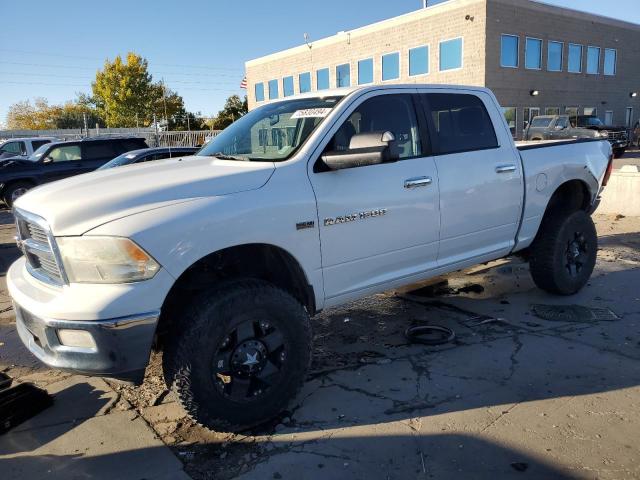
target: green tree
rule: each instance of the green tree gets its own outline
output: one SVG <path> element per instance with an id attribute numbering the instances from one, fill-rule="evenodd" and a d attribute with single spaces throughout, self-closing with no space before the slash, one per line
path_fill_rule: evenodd
<path id="1" fill-rule="evenodd" d="M 214 120 L 212 126 L 213 129 L 218 130 L 222 130 L 241 117 L 248 112 L 248 103 L 246 95 L 243 100 L 237 95 L 233 95 L 227 99 L 223 108 Z"/>
<path id="2" fill-rule="evenodd" d="M 9 129 L 28 130 L 61 129 L 84 128 L 84 116 L 87 115 L 87 122 L 90 127 L 100 122 L 98 115 L 90 106 L 71 101 L 61 105 L 50 105 L 45 98 L 36 98 L 34 104 L 29 101 L 24 101 L 18 102 L 10 106 L 7 116 L 7 125 Z"/>
<path id="3" fill-rule="evenodd" d="M 135 53 L 129 52 L 124 62 L 121 56 L 116 56 L 113 61 L 106 60 L 102 70 L 96 73 L 96 78 L 92 85 L 92 94 L 91 101 L 95 106 L 100 116 L 105 119 L 107 126 L 116 127 L 134 127 L 138 125 L 149 125 L 153 120 L 154 113 L 159 121 L 163 118 L 170 118 L 180 111 L 184 109 L 184 102 L 181 96 L 167 88 L 160 82 L 153 82 L 152 76 L 148 71 L 148 61 Z"/>

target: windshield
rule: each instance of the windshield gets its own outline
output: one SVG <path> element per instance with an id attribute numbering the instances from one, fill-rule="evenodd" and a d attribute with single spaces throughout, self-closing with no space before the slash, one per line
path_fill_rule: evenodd
<path id="1" fill-rule="evenodd" d="M 132 163 L 136 159 L 136 155 L 131 153 L 125 153 L 111 160 L 99 168 L 98 170 L 103 169 L 107 169 L 120 166 L 126 165 Z"/>
<path id="2" fill-rule="evenodd" d="M 550 124 L 553 119 L 552 117 L 536 117 L 532 120 L 531 125 L 531 127 L 545 127 L 543 128 L 549 127 Z"/>
<path id="3" fill-rule="evenodd" d="M 597 117 L 579 117 L 578 120 L 578 125 L 581 126 L 602 126 L 603 124 L 601 120 Z"/>
<path id="4" fill-rule="evenodd" d="M 33 161 L 38 161 L 51 145 L 51 143 L 48 143 L 41 146 L 30 155 L 27 159 Z"/>
<path id="5" fill-rule="evenodd" d="M 203 147 L 198 155 L 211 156 L 234 160 L 257 161 L 282 161 L 292 156 L 343 97 L 335 96 L 323 98 L 312 98 L 292 100 L 265 105 L 250 112 L 224 130 Z"/>

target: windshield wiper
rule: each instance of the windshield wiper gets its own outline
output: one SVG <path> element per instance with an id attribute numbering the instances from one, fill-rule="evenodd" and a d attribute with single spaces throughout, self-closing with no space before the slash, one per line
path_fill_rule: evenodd
<path id="1" fill-rule="evenodd" d="M 235 156 L 225 154 L 222 152 L 218 152 L 214 153 L 208 154 L 206 155 L 209 156 L 217 158 L 223 160 L 228 160 L 245 161 L 249 161 L 251 160 L 247 157 Z"/>

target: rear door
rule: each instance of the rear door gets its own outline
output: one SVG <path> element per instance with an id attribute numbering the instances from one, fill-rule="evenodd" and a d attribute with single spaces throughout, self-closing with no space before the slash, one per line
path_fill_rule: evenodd
<path id="1" fill-rule="evenodd" d="M 438 186 L 437 173 L 424 123 L 417 114 L 415 104 L 418 100 L 414 90 L 409 93 L 405 90 L 378 90 L 365 94 L 343 114 L 329 133 L 330 140 L 324 151 L 349 151 L 351 140 L 356 134 L 392 132 L 396 140 L 391 143 L 398 161 L 334 171 L 320 168 L 323 164 L 320 158 L 311 159 L 309 175 L 316 196 L 321 244 L 322 262 L 326 298 L 329 305 L 374 291 L 383 289 L 393 281 L 423 274 L 436 266 L 440 217 L 438 209 Z"/>
<path id="2" fill-rule="evenodd" d="M 438 262 L 439 266 L 447 266 L 471 259 L 498 258 L 508 253 L 514 245 L 515 237 L 520 218 L 523 198 L 522 170 L 509 132 L 503 127 L 504 121 L 490 96 L 483 92 L 463 93 L 423 93 L 422 97 L 432 133 L 440 190 L 441 235 Z"/>

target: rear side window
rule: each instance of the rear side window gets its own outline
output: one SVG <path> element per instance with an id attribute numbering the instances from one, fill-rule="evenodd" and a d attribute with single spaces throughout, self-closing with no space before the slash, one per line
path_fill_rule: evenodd
<path id="1" fill-rule="evenodd" d="M 51 142 L 50 140 L 38 140 L 36 141 L 32 141 L 32 147 L 34 151 L 36 150 L 43 145 L 44 145 Z"/>
<path id="2" fill-rule="evenodd" d="M 149 147 L 143 139 L 136 138 L 134 139 L 126 139 L 121 141 L 117 141 L 115 147 L 120 153 L 146 148 Z"/>
<path id="3" fill-rule="evenodd" d="M 446 154 L 459 152 L 497 148 L 498 144 L 493 124 L 483 103 L 477 96 L 468 94 L 425 94 L 428 102 L 440 154 Z"/>
<path id="4" fill-rule="evenodd" d="M 113 158 L 118 155 L 114 151 L 111 142 L 88 142 L 83 146 L 84 150 L 84 160 L 109 159 Z"/>

